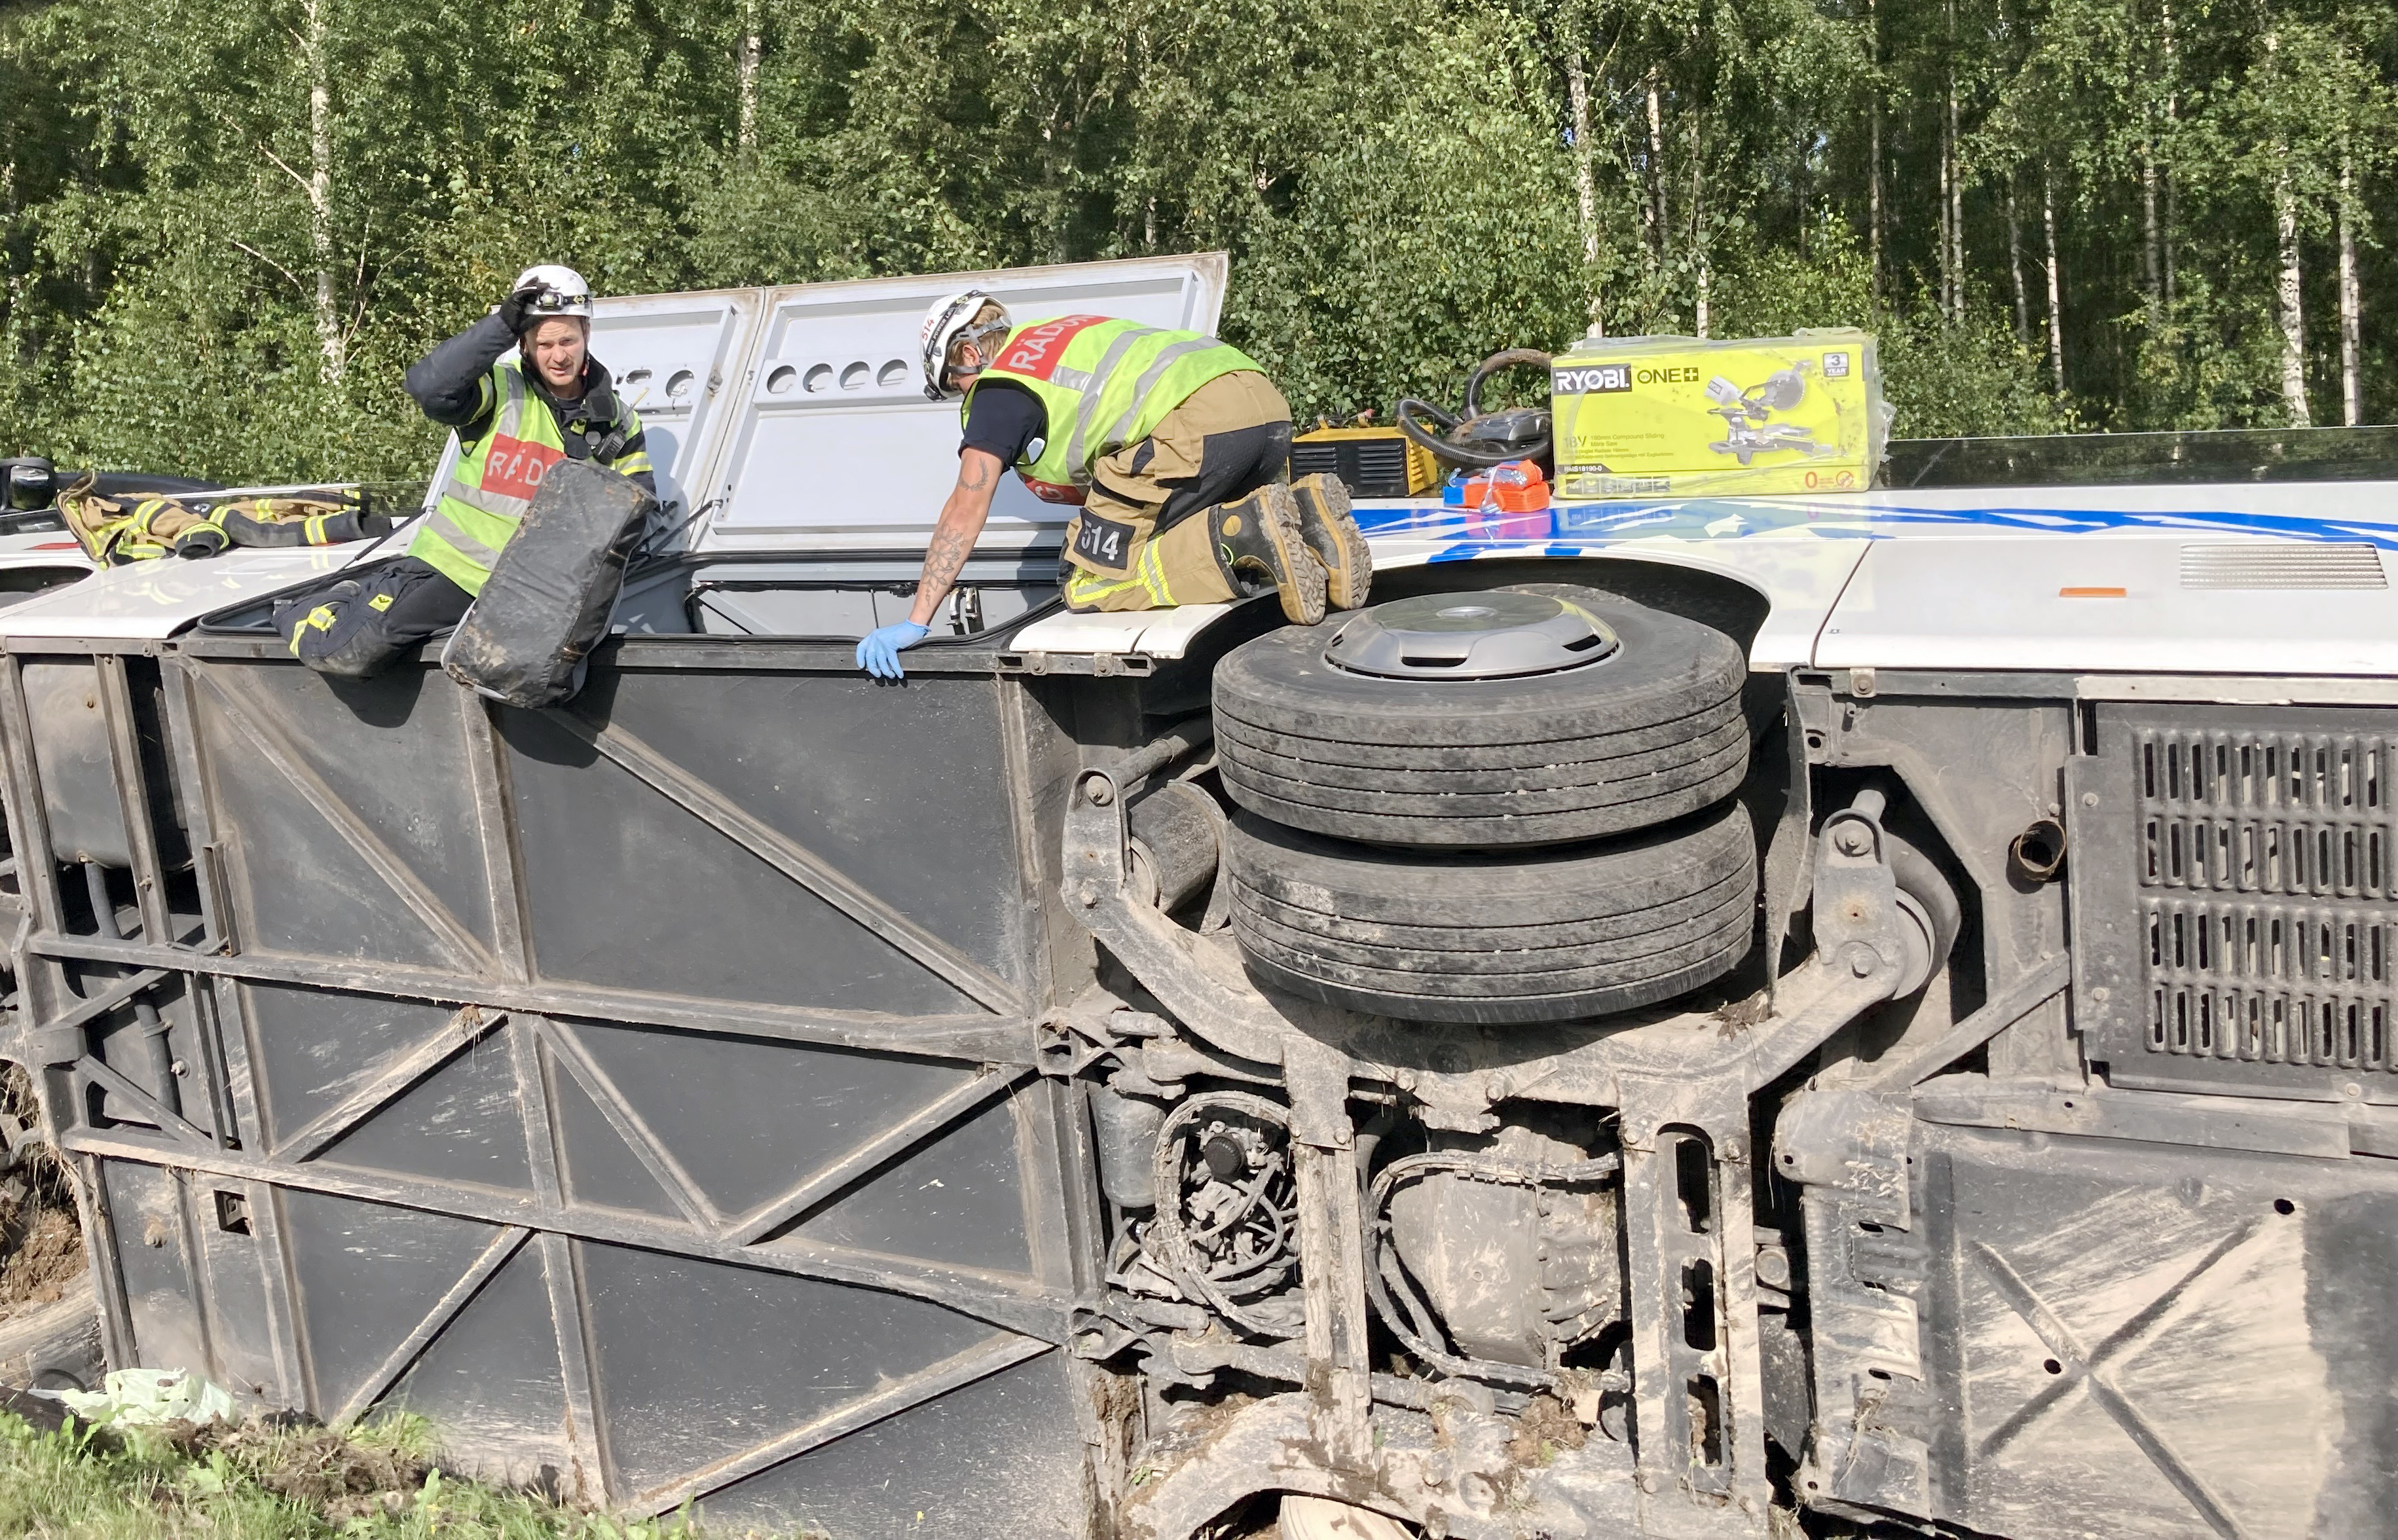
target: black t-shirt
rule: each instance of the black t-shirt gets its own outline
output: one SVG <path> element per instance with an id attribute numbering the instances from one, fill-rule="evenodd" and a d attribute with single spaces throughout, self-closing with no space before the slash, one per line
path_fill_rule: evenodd
<path id="1" fill-rule="evenodd" d="M 998 457 L 1004 467 L 1017 465 L 1032 440 L 1045 435 L 1046 409 L 1031 391 L 1008 380 L 995 379 L 977 383 L 967 407 L 962 447 L 983 451 Z"/>

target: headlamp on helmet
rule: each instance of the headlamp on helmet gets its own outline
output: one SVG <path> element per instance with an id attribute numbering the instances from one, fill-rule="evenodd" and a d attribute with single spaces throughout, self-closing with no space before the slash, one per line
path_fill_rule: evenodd
<path id="1" fill-rule="evenodd" d="M 524 270 L 510 288 L 513 294 L 532 287 L 538 290 L 525 304 L 524 315 L 527 322 L 558 317 L 572 317 L 590 321 L 594 313 L 592 295 L 588 284 L 576 270 L 559 264 L 541 264 Z"/>

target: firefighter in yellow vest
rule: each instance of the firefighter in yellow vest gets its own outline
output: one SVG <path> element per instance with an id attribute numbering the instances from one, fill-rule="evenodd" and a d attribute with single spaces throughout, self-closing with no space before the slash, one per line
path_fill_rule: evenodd
<path id="1" fill-rule="evenodd" d="M 1130 611 L 1229 601 L 1275 591 L 1287 619 L 1304 626 L 1367 601 L 1371 557 L 1350 514 L 1348 490 L 1331 476 L 1287 480 L 1292 432 L 1287 404 L 1251 358 L 1206 334 L 1084 314 L 1016 323 L 991 296 L 971 289 L 934 304 L 920 336 L 926 396 L 936 400 L 963 397 L 960 473 L 938 518 L 909 619 L 875 629 L 857 645 L 857 665 L 882 678 L 901 678 L 897 653 L 921 642 L 983 530 L 1000 477 L 1010 468 L 1043 500 L 1076 507 L 1067 529 L 1065 601 L 1072 611 Z"/>
<path id="2" fill-rule="evenodd" d="M 569 267 L 541 264 L 519 274 L 506 300 L 464 332 L 440 344 L 409 371 L 404 385 L 429 419 L 457 433 L 461 453 L 430 516 L 419 527 L 404 557 L 343 584 L 290 620 L 291 653 L 330 673 L 371 674 L 417 643 L 459 622 L 485 583 L 548 467 L 563 459 L 591 459 L 626 475 L 654 493 L 654 476 L 639 414 L 613 396 L 609 371 L 588 354 L 592 297 L 585 278 Z"/>

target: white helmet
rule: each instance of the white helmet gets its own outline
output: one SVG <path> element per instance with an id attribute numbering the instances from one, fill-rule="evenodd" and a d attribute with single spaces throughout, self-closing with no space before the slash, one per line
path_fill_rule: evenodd
<path id="1" fill-rule="evenodd" d="M 533 285 L 543 290 L 525 309 L 526 323 L 559 317 L 572 317 L 589 321 L 594 314 L 592 296 L 587 282 L 574 269 L 558 264 L 539 264 L 527 269 L 517 277 L 509 291 L 513 294 Z"/>
<path id="2" fill-rule="evenodd" d="M 952 344 L 962 335 L 972 336 L 989 354 L 989 340 L 994 333 L 1003 335 L 1012 327 L 1006 310 L 992 296 L 977 289 L 968 289 L 936 301 L 925 313 L 920 335 L 924 394 L 928 399 L 938 401 L 960 394 L 950 386 L 948 358 Z M 996 320 L 982 320 L 987 311 L 996 311 Z"/>

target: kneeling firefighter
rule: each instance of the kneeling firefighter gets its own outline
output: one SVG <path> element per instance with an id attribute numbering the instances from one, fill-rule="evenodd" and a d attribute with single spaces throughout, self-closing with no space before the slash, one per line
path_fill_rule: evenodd
<path id="1" fill-rule="evenodd" d="M 592 295 L 584 278 L 570 267 L 539 264 L 519 275 L 505 300 L 467 330 L 438 345 L 406 373 L 405 387 L 432 422 L 456 430 L 461 453 L 431 515 L 420 525 L 404 557 L 281 607 L 276 616 L 293 655 L 326 672 L 360 677 L 380 671 L 410 648 L 459 623 L 483 588 L 548 469 L 563 460 L 591 461 L 622 473 L 654 496 L 654 475 L 639 415 L 613 396 L 609 371 L 588 354 Z"/>
<path id="2" fill-rule="evenodd" d="M 882 678 L 901 678 L 897 652 L 922 642 L 986 523 L 1000 476 L 1010 466 L 1043 500 L 1080 506 L 1067 530 L 1065 600 L 1072 611 L 1129 611 L 1221 601 L 1275 591 L 1289 621 L 1312 626 L 1327 610 L 1361 607 L 1370 582 L 1370 554 L 1351 516 L 1346 486 L 1326 475 L 1287 481 L 1292 433 L 1287 404 L 1252 359 L 1211 336 L 1084 314 L 1017 324 L 990 295 L 970 289 L 935 303 L 923 322 L 922 362 L 929 399 L 963 398 L 959 477 L 940 513 L 908 620 L 876 628 L 857 645 L 857 665 Z"/>

